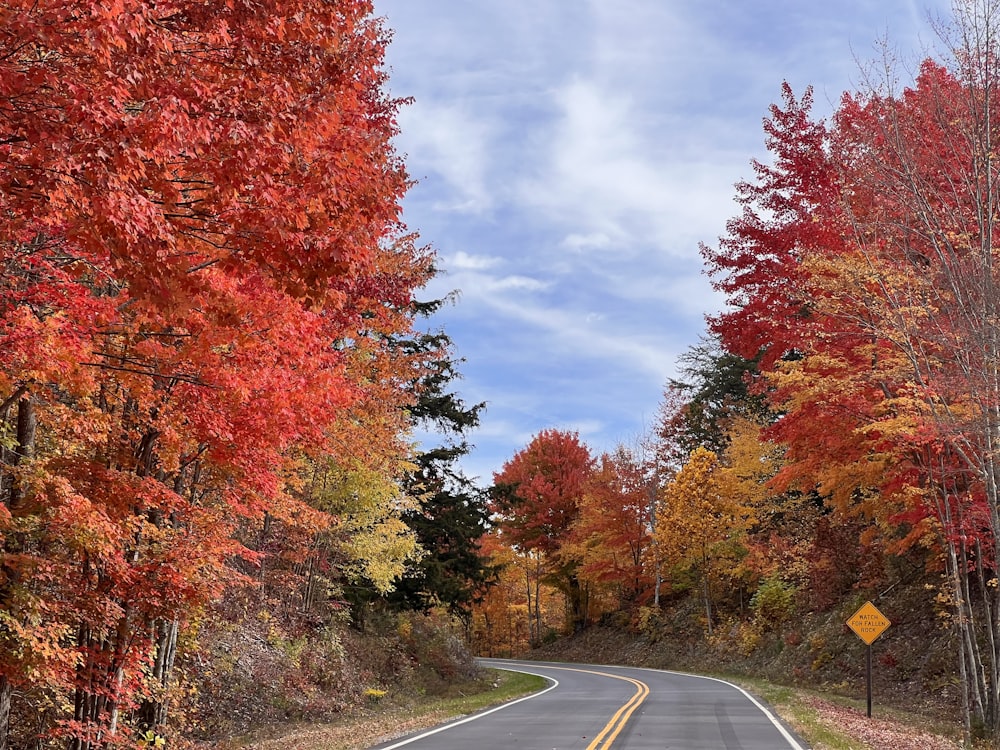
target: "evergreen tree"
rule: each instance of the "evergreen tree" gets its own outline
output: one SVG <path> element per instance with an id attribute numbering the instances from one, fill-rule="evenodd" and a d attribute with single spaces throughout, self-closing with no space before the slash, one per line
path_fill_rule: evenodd
<path id="1" fill-rule="evenodd" d="M 367 581 L 357 581 L 344 591 L 354 608 L 356 621 L 363 622 L 363 608 L 380 599 L 383 604 L 398 610 L 426 611 L 437 605 L 445 606 L 455 614 L 466 618 L 478 590 L 495 576 L 487 557 L 479 554 L 479 540 L 487 530 L 487 513 L 484 492 L 463 473 L 457 462 L 472 449 L 465 436 L 477 426 L 484 403 L 468 405 L 449 387 L 460 377 L 458 366 L 461 361 L 451 357 L 452 343 L 450 337 L 439 331 L 397 341 L 395 345 L 408 354 L 420 354 L 429 365 L 410 383 L 416 397 L 408 409 L 412 424 L 441 439 L 441 443 L 418 452 L 411 458 L 415 468 L 403 479 L 406 494 L 419 500 L 419 508 L 402 513 L 402 519 L 415 533 L 424 555 L 394 585 L 393 591 L 381 597 Z M 430 316 L 449 300 L 411 303 L 415 316 Z"/>
<path id="2" fill-rule="evenodd" d="M 684 397 L 685 452 L 691 452 L 699 446 L 720 454 L 726 447 L 728 427 L 733 418 L 738 415 L 769 422 L 764 395 L 754 392 L 753 385 L 758 373 L 758 358 L 748 359 L 723 349 L 716 336 L 705 337 L 680 357 L 682 379 L 671 380 L 669 385 Z"/>
<path id="3" fill-rule="evenodd" d="M 404 519 L 415 532 L 425 554 L 409 575 L 400 580 L 389 600 L 395 607 L 406 609 L 426 610 L 438 604 L 446 606 L 456 614 L 466 615 L 478 589 L 494 575 L 479 550 L 479 540 L 487 529 L 487 514 L 484 494 L 461 470 L 457 462 L 472 449 L 465 437 L 468 431 L 478 426 L 480 413 L 486 404 L 467 405 L 450 387 L 460 375 L 457 368 L 460 361 L 444 355 L 414 384 L 419 397 L 410 412 L 415 424 L 443 437 L 442 444 L 420 452 L 415 458 L 416 469 L 407 477 L 407 491 L 421 499 L 420 508 L 405 515 Z M 451 348 L 451 339 L 441 332 L 419 336 L 405 345 L 418 350 L 449 352 Z M 425 304 L 423 312 L 434 312 L 443 301 Z"/>

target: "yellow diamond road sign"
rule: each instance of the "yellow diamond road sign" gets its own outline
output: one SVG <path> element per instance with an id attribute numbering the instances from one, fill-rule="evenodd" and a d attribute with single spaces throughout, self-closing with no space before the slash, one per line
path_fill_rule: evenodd
<path id="1" fill-rule="evenodd" d="M 871 602 L 866 602 L 847 622 L 848 626 L 854 631 L 856 635 L 869 646 L 892 624 Z"/>

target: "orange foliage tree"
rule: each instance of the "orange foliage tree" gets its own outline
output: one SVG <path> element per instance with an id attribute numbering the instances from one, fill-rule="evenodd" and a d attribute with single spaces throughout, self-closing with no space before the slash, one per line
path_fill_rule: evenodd
<path id="1" fill-rule="evenodd" d="M 494 477 L 492 496 L 496 522 L 509 544 L 523 551 L 536 553 L 547 578 L 565 593 L 568 604 L 568 623 L 571 630 L 578 630 L 586 624 L 588 616 L 588 592 L 585 582 L 581 580 L 579 559 L 568 546 L 593 469 L 593 459 L 588 448 L 574 432 L 547 429 L 536 435 L 528 445 L 512 457 Z"/>
<path id="2" fill-rule="evenodd" d="M 480 552 L 487 555 L 492 569 L 496 571 L 496 578 L 483 586 L 472 608 L 473 643 L 478 654 L 488 656 L 514 656 L 525 651 L 549 633 L 556 631 L 564 616 L 565 596 L 551 585 L 542 581 L 541 560 L 538 552 L 521 550 L 507 545 L 502 534 L 489 533 L 481 541 Z"/>
<path id="3" fill-rule="evenodd" d="M 620 445 L 613 453 L 604 453 L 598 460 L 581 499 L 578 516 L 563 546 L 564 553 L 580 560 L 580 579 L 587 581 L 596 592 L 606 595 L 607 600 L 600 609 L 611 611 L 626 609 L 637 604 L 652 591 L 653 579 L 648 570 L 652 505 L 650 497 L 652 479 L 647 468 L 635 453 Z"/>

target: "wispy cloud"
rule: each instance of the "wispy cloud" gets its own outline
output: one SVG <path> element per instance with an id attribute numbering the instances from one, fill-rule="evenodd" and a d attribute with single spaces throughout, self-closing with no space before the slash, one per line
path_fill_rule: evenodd
<path id="1" fill-rule="evenodd" d="M 444 184 L 434 205 L 439 210 L 479 213 L 488 210 L 493 202 L 487 186 L 487 175 L 491 150 L 491 125 L 463 106 L 423 101 L 403 109 L 399 118 L 400 126 L 405 134 L 400 140 L 409 157 L 408 164 L 415 177 L 426 180 L 438 176 Z"/>
<path id="2" fill-rule="evenodd" d="M 445 266 L 447 269 L 462 270 L 484 270 L 495 267 L 503 262 L 502 258 L 494 256 L 476 255 L 472 255 L 463 251 L 459 251 L 445 259 Z"/>

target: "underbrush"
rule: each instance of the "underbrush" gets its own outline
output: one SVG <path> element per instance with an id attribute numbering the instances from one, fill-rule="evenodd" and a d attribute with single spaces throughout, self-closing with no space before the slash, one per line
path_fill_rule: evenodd
<path id="1" fill-rule="evenodd" d="M 227 743 L 223 746 L 229 750 L 252 747 L 256 750 L 357 750 L 374 746 L 400 736 L 424 730 L 458 716 L 465 715 L 543 689 L 547 683 L 543 678 L 533 675 L 484 669 L 477 679 L 465 684 L 465 693 L 448 698 L 414 697 L 400 702 L 400 695 L 371 712 L 342 715 L 332 722 L 305 722 L 271 727 L 268 731 Z"/>
<path id="2" fill-rule="evenodd" d="M 318 627 L 291 619 L 279 623 L 263 612 L 234 624 L 218 622 L 202 627 L 179 667 L 183 675 L 184 693 L 177 696 L 171 723 L 193 745 L 213 745 L 228 738 L 267 734 L 271 727 L 339 721 L 345 717 L 362 717 L 402 708 L 415 701 L 454 698 L 488 688 L 454 623 L 444 615 L 388 614 L 372 619 L 362 633 L 345 620 Z"/>

